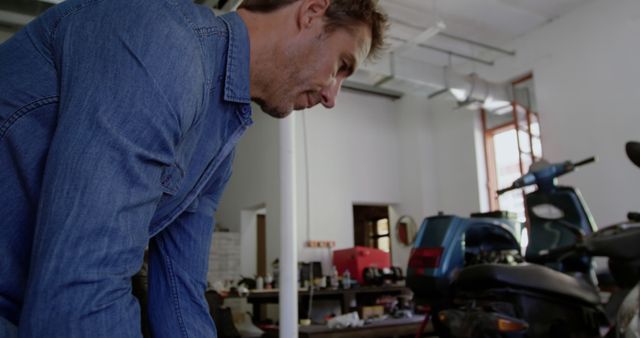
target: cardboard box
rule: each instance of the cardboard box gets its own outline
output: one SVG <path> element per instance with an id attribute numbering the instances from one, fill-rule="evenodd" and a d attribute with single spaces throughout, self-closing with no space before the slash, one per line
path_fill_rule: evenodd
<path id="1" fill-rule="evenodd" d="M 357 246 L 352 248 L 333 251 L 333 263 L 336 267 L 341 277 L 348 268 L 352 279 L 357 280 L 360 285 L 364 284 L 363 271 L 366 267 L 386 268 L 390 268 L 390 258 L 389 253 L 383 251 L 375 248 Z"/>
<path id="2" fill-rule="evenodd" d="M 374 305 L 370 306 L 362 306 L 359 310 L 360 318 L 364 320 L 371 318 L 378 317 L 384 315 L 384 307 L 381 305 Z"/>

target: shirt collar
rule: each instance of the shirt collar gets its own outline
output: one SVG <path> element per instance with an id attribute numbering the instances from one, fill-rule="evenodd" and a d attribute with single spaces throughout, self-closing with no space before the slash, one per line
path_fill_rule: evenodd
<path id="1" fill-rule="evenodd" d="M 226 25 L 228 30 L 228 47 L 225 76 L 224 89 L 224 100 L 233 102 L 250 104 L 250 76 L 249 72 L 250 58 L 250 47 L 248 31 L 244 22 L 236 12 L 232 12 L 219 16 Z"/>

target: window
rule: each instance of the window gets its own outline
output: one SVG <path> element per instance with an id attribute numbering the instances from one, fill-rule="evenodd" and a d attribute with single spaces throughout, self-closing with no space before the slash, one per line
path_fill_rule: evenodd
<path id="1" fill-rule="evenodd" d="M 528 171 L 531 164 L 542 158 L 542 150 L 539 117 L 536 108 L 532 76 L 528 76 L 513 82 L 513 89 L 515 100 L 508 106 L 492 111 L 481 110 L 484 128 L 485 146 L 490 204 L 492 210 L 502 210 L 517 213 L 519 221 L 526 222 L 526 212 L 524 206 L 524 192 L 520 190 L 515 190 L 497 197 L 496 190 L 510 186 L 513 181 Z M 531 187 L 527 189 L 535 189 Z"/>
<path id="2" fill-rule="evenodd" d="M 389 222 L 389 217 L 388 206 L 362 205 L 353 205 L 354 221 L 354 241 L 355 245 L 377 248 L 386 252 L 391 253 L 391 230 Z"/>
<path id="3" fill-rule="evenodd" d="M 389 222 L 388 218 L 384 218 L 376 221 L 375 232 L 370 235 L 371 239 L 375 243 L 375 247 L 382 250 L 386 252 L 390 252 L 390 235 Z"/>

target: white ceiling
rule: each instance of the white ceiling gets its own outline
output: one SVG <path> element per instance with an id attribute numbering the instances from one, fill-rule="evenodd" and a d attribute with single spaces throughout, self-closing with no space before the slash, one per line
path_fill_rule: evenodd
<path id="1" fill-rule="evenodd" d="M 390 47 L 386 50 L 394 53 L 392 58 L 387 52 L 375 63 L 365 63 L 345 85 L 383 94 L 397 95 L 403 93 L 411 93 L 421 95 L 430 95 L 443 92 L 443 89 L 455 87 L 452 82 L 467 83 L 471 82 L 466 73 L 475 70 L 477 64 L 493 65 L 498 59 L 514 57 L 518 51 L 509 49 L 510 42 L 556 19 L 585 4 L 597 0 L 378 0 L 390 18 L 390 28 L 387 41 Z M 427 33 L 439 26 L 446 26 L 434 35 Z M 486 83 L 490 86 L 507 84 L 496 84 Z M 420 36 L 429 38 L 420 40 Z"/>
<path id="2" fill-rule="evenodd" d="M 387 12 L 391 20 L 391 25 L 389 35 L 392 48 L 403 43 L 393 38 L 409 40 L 441 20 L 447 27 L 441 32 L 497 47 L 503 46 L 509 42 L 559 17 L 584 4 L 596 0 L 381 0 L 380 4 Z M 488 53 L 482 48 L 438 35 L 424 42 L 425 44 L 484 59 L 491 61 L 498 57 L 504 57 L 499 53 Z M 416 47 L 404 53 L 409 57 L 440 65 L 447 65 L 450 57 L 445 53 L 431 51 L 425 48 Z M 451 57 L 454 64 L 463 61 L 455 57 Z"/>

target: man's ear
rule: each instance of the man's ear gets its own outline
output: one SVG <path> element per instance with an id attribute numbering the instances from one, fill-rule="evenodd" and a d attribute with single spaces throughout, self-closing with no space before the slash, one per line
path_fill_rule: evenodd
<path id="1" fill-rule="evenodd" d="M 298 12 L 298 25 L 300 29 L 304 29 L 309 27 L 313 24 L 318 20 L 322 20 L 326 11 L 330 4 L 331 0 L 302 0 Z"/>

